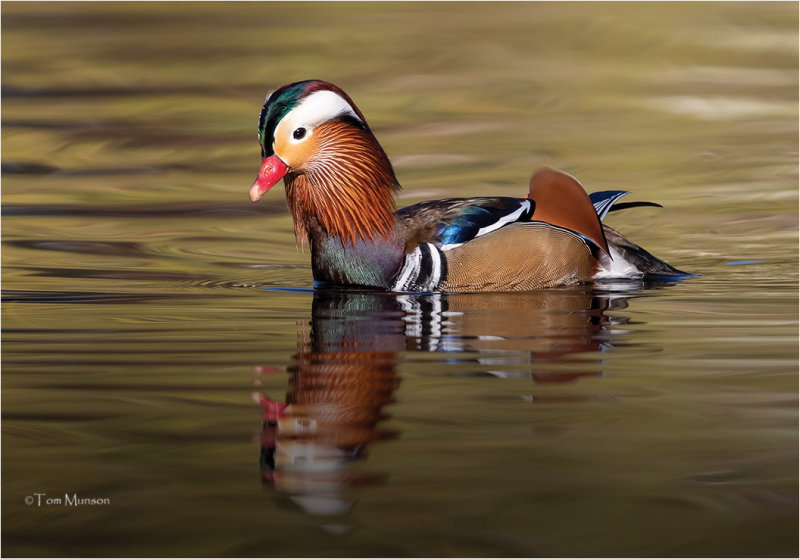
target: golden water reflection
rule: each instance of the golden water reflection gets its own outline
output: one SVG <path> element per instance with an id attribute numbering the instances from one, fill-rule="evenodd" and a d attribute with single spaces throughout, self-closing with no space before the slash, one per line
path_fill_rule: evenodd
<path id="1" fill-rule="evenodd" d="M 381 425 L 390 416 L 385 408 L 395 400 L 394 392 L 400 382 L 396 367 L 406 352 L 452 353 L 457 362 L 474 364 L 479 374 L 501 378 L 527 375 L 535 383 L 563 383 L 602 374 L 602 352 L 612 347 L 612 336 L 620 336 L 626 317 L 611 317 L 606 311 L 624 309 L 631 294 L 581 288 L 518 294 L 436 294 L 418 295 L 341 291 L 315 291 L 310 324 L 298 331 L 297 352 L 289 369 L 289 389 L 284 399 L 274 399 L 259 391 L 252 396 L 262 409 L 261 451 L 260 468 L 263 482 L 310 514 L 333 517 L 348 514 L 355 502 L 348 489 L 387 482 L 386 474 L 363 468 L 370 444 L 399 435 Z M 279 373 L 280 368 L 257 366 L 258 376 Z M 333 531 L 348 528 L 336 523 L 325 527 Z"/>

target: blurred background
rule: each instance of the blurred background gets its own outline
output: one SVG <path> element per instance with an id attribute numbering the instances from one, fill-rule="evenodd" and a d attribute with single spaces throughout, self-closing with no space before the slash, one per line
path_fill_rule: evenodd
<path id="1" fill-rule="evenodd" d="M 150 2 L 8 2 L 2 4 L 3 547 L 8 556 L 593 556 L 797 556 L 797 270 L 798 6 L 788 2 L 592 3 Z M 334 82 L 351 95 L 384 146 L 404 187 L 399 206 L 435 197 L 525 194 L 532 170 L 545 164 L 574 174 L 590 191 L 614 188 L 665 205 L 611 214 L 611 225 L 677 267 L 701 276 L 675 285 L 572 289 L 520 298 L 314 296 L 308 253 L 297 249 L 280 187 L 254 205 L 246 197 L 260 162 L 255 123 L 267 92 L 284 84 L 311 77 Z M 79 507 L 25 505 L 34 493 L 109 498 L 111 504 Z"/>

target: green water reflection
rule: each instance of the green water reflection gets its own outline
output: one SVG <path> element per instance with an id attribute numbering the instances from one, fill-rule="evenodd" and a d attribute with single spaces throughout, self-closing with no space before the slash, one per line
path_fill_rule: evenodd
<path id="1" fill-rule="evenodd" d="M 2 4 L 2 353 L 3 548 L 13 556 L 797 556 L 797 258 L 798 11 L 795 3 L 63 3 L 18 2 Z M 522 295 L 407 297 L 370 293 L 312 293 L 309 254 L 297 248 L 280 188 L 254 206 L 246 197 L 260 160 L 255 121 L 267 90 L 306 77 L 332 80 L 353 96 L 392 160 L 404 188 L 399 205 L 437 197 L 524 194 L 531 171 L 544 164 L 571 172 L 591 190 L 621 188 L 665 206 L 612 213 L 609 223 L 654 253 L 700 277 L 667 286 L 609 285 Z M 106 505 L 64 506 L 65 494 L 110 499 Z M 42 494 L 62 502 L 26 504 L 25 498 Z"/>

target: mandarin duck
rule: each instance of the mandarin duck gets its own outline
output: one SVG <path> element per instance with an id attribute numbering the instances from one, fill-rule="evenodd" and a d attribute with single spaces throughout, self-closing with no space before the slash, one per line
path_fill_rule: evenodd
<path id="1" fill-rule="evenodd" d="M 455 198 L 424 202 L 395 211 L 394 195 L 401 189 L 389 159 L 369 127 L 362 112 L 342 89 L 326 81 L 310 80 L 288 84 L 268 94 L 257 124 L 262 163 L 250 192 L 250 201 L 257 201 L 282 178 L 298 241 L 310 243 L 314 286 L 330 285 L 368 287 L 400 292 L 520 291 L 585 283 L 604 278 L 679 278 L 688 275 L 660 260 L 600 221 L 610 210 L 640 205 L 658 205 L 645 202 L 615 204 L 625 191 L 603 191 L 588 195 L 580 183 L 568 174 L 545 167 L 532 175 L 527 196 Z"/>

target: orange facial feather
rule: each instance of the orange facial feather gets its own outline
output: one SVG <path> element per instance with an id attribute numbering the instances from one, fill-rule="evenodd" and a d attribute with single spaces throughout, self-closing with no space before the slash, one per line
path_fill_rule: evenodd
<path id="1" fill-rule="evenodd" d="M 287 175 L 285 182 L 288 203 L 294 219 L 296 236 L 304 242 L 308 234 L 307 222 L 314 221 L 330 235 L 339 236 L 343 242 L 354 243 L 357 239 L 372 240 L 376 233 L 388 238 L 393 232 L 395 224 L 393 196 L 398 187 L 392 168 L 387 156 L 372 134 L 344 122 L 329 122 L 314 129 L 315 149 L 302 168 Z"/>

